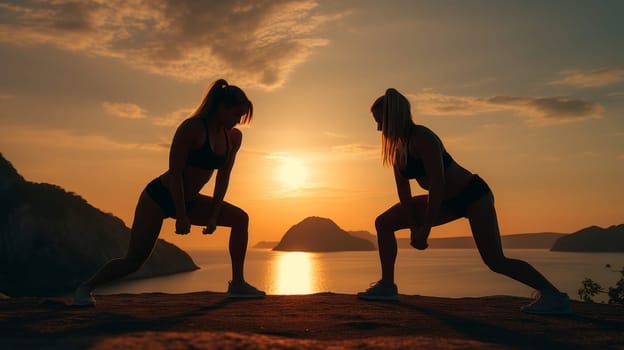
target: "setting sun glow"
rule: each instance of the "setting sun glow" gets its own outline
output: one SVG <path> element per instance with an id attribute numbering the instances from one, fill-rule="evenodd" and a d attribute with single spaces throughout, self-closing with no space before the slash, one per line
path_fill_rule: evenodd
<path id="1" fill-rule="evenodd" d="M 315 259 L 313 253 L 301 252 L 282 252 L 277 256 L 273 270 L 274 282 L 273 286 L 274 290 L 268 292 L 272 294 L 282 294 L 286 295 L 299 294 L 310 294 L 318 291 L 318 283 L 316 274 L 317 268 Z"/>
<path id="2" fill-rule="evenodd" d="M 291 157 L 281 159 L 281 163 L 282 162 L 277 171 L 278 180 L 285 190 L 293 191 L 293 190 L 300 190 L 305 183 L 307 176 L 307 170 L 303 162 L 299 159 Z"/>

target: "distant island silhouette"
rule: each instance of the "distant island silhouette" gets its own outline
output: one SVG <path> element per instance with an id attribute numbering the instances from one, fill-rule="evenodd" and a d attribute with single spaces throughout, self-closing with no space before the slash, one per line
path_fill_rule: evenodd
<path id="1" fill-rule="evenodd" d="M 505 249 L 550 249 L 558 239 L 568 235 L 563 233 L 548 233 L 535 233 L 513 234 L 501 236 L 502 242 Z M 460 236 L 458 237 L 434 238 L 429 238 L 429 249 L 476 249 L 474 239 L 470 236 Z M 376 247 L 376 236 L 367 231 L 347 231 L 350 235 L 368 240 Z M 260 241 L 252 247 L 258 249 L 272 249 L 278 245 L 279 241 Z M 409 238 L 397 238 L 398 249 L 413 249 L 409 243 Z"/>
<path id="2" fill-rule="evenodd" d="M 596 226 L 591 226 L 565 236 L 557 240 L 551 249 L 552 251 L 573 252 L 624 252 L 624 224 L 610 226 L 607 228 L 603 228 Z"/>
<path id="3" fill-rule="evenodd" d="M 52 184 L 29 182 L 22 177 L 7 159 L 0 153 L 0 234 L 0 292 L 13 296 L 43 296 L 70 291 L 92 274 L 109 259 L 123 256 L 126 252 L 129 239 L 129 228 L 118 218 L 94 207 L 81 197 Z M 166 275 L 199 269 L 189 255 L 174 245 L 159 239 L 151 256 L 141 269 L 127 278 L 132 279 Z"/>
<path id="4" fill-rule="evenodd" d="M 553 251 L 570 252 L 624 252 L 624 224 L 603 228 L 596 226 L 591 226 L 572 233 L 564 233 L 546 232 L 511 234 L 501 236 L 502 245 L 506 249 L 545 249 Z M 476 249 L 473 237 L 469 236 L 458 236 L 460 237 L 429 238 L 429 249 Z M 376 248 L 376 236 L 367 231 L 344 231 L 351 236 L 367 240 Z M 256 249 L 272 249 L 277 247 L 281 242 L 275 241 L 261 241 L 252 247 Z M 398 249 L 413 249 L 409 243 L 409 238 L 397 238 Z"/>
<path id="5" fill-rule="evenodd" d="M 566 234 L 562 233 L 542 232 L 544 233 L 529 233 L 502 235 L 501 238 L 502 245 L 504 249 L 550 249 L 559 238 L 566 236 Z M 476 245 L 472 236 L 465 236 L 461 237 L 435 238 L 429 238 L 429 249 L 476 249 Z M 409 238 L 402 238 L 398 239 L 398 248 L 409 248 L 413 249 L 409 244 Z"/>
<path id="6" fill-rule="evenodd" d="M 278 243 L 273 249 L 277 251 L 295 251 L 318 252 L 357 251 L 367 251 L 376 250 L 376 246 L 366 239 L 356 237 L 341 228 L 331 220 L 327 218 L 315 217 L 308 217 L 303 220 L 289 229 Z"/>

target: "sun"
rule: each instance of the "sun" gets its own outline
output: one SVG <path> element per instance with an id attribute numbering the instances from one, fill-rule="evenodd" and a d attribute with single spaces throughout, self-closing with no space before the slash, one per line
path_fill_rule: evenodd
<path id="1" fill-rule="evenodd" d="M 288 190 L 297 190 L 302 188 L 306 181 L 307 175 L 307 170 L 305 166 L 301 160 L 296 158 L 291 157 L 281 158 L 281 163 L 279 166 L 277 173 L 278 178 L 283 187 Z"/>

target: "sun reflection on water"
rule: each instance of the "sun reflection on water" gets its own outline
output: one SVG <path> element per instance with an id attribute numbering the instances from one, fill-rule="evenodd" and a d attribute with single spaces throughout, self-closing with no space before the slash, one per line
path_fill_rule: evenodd
<path id="1" fill-rule="evenodd" d="M 292 295 L 293 294 L 309 294 L 319 292 L 319 287 L 317 271 L 318 266 L 314 253 L 300 252 L 278 252 L 272 260 L 272 282 L 268 292 L 272 294 Z"/>

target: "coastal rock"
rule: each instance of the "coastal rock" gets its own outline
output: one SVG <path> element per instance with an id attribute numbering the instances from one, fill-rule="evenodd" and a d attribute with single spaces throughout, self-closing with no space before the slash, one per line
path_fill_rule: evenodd
<path id="1" fill-rule="evenodd" d="M 376 250 L 377 248 L 377 236 L 365 230 L 360 230 L 358 231 L 348 231 L 348 234 L 355 237 L 364 239 L 372 243 Z"/>
<path id="2" fill-rule="evenodd" d="M 24 180 L 7 160 L 0 155 L 0 291 L 12 296 L 30 295 L 41 296 L 69 291 L 90 276 L 108 260 L 124 256 L 127 250 L 130 230 L 119 218 L 101 211 L 76 194 L 68 192 L 58 186 L 44 183 L 34 183 Z M 159 239 L 151 256 L 141 269 L 127 278 L 142 278 L 194 270 L 198 268 L 188 254 L 171 244 Z"/>
<path id="3" fill-rule="evenodd" d="M 370 242 L 365 239 L 354 237 L 339 227 L 330 219 L 318 217 L 308 217 L 288 230 L 277 245 L 273 250 L 284 251 L 332 252 L 339 251 L 361 251 L 376 250 L 375 246 Z"/>
<path id="4" fill-rule="evenodd" d="M 261 241 L 257 243 L 251 248 L 256 249 L 272 249 L 280 242 L 274 241 Z"/>
<path id="5" fill-rule="evenodd" d="M 603 228 L 596 226 L 587 227 L 569 235 L 559 238 L 550 250 L 555 251 L 582 252 L 624 252 L 624 224 L 610 226 L 607 228 Z"/>

